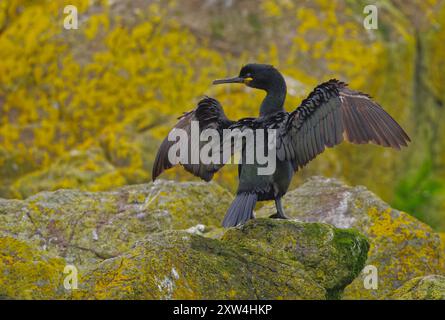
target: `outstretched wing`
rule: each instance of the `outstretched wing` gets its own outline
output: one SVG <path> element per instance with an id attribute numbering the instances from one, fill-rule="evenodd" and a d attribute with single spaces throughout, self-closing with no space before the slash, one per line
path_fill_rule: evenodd
<path id="1" fill-rule="evenodd" d="M 235 122 L 228 119 L 224 113 L 223 109 L 219 102 L 212 98 L 206 97 L 199 102 L 196 108 L 180 117 L 178 122 L 170 132 L 180 129 L 187 133 L 188 141 L 188 161 L 183 161 L 180 163 L 186 170 L 194 175 L 199 177 L 206 181 L 210 181 L 215 173 L 224 165 L 222 164 L 214 164 L 192 163 L 191 159 L 190 144 L 191 139 L 192 121 L 197 121 L 199 124 L 199 134 L 206 129 L 216 129 L 221 137 L 222 137 L 222 131 Z M 170 149 L 177 141 L 169 141 L 167 136 L 163 141 L 156 156 L 152 171 L 152 177 L 153 181 L 164 171 L 174 166 L 170 161 L 168 155 Z M 201 151 L 202 142 L 200 142 L 199 148 Z"/>
<path id="2" fill-rule="evenodd" d="M 280 134 L 277 147 L 277 154 L 280 160 L 286 159 L 293 161 L 295 169 L 302 167 L 324 151 L 325 147 L 332 147 L 340 143 L 345 139 L 350 142 L 358 144 L 373 143 L 383 146 L 399 149 L 410 141 L 409 137 L 395 120 L 366 94 L 349 89 L 345 83 L 332 79 L 316 87 L 312 93 L 305 99 L 297 109 L 290 114 Z"/>

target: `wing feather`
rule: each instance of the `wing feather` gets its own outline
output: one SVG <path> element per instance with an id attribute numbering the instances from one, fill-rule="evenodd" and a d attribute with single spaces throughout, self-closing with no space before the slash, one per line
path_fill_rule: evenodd
<path id="1" fill-rule="evenodd" d="M 170 132 L 180 129 L 186 131 L 188 138 L 188 150 L 191 150 L 190 146 L 191 126 L 192 121 L 199 121 L 199 134 L 206 129 L 216 129 L 222 138 L 222 131 L 235 123 L 227 118 L 220 103 L 216 100 L 212 98 L 206 97 L 199 102 L 196 108 L 180 117 L 178 122 Z M 167 136 L 161 144 L 157 153 L 152 170 L 152 177 L 153 181 L 164 171 L 174 166 L 170 161 L 168 155 L 170 149 L 177 141 L 170 141 Z M 187 163 L 180 163 L 186 170 L 194 175 L 199 177 L 206 181 L 210 181 L 215 173 L 224 165 L 221 160 L 220 164 L 207 164 L 199 163 L 191 164 L 191 152 L 189 152 Z M 202 143 L 198 146 L 201 150 Z"/>
<path id="2" fill-rule="evenodd" d="M 366 94 L 349 89 L 345 83 L 334 79 L 317 86 L 295 111 L 291 112 L 287 118 L 284 128 L 279 135 L 280 140 L 278 153 L 278 158 L 294 161 L 297 168 L 305 165 L 319 154 L 324 151 L 325 147 L 332 147 L 340 143 L 345 139 L 351 143 L 360 144 L 372 143 L 386 147 L 391 147 L 397 149 L 407 145 L 410 139 L 406 133 L 401 127 L 381 106 L 376 103 Z M 291 148 L 285 144 L 292 144 Z"/>

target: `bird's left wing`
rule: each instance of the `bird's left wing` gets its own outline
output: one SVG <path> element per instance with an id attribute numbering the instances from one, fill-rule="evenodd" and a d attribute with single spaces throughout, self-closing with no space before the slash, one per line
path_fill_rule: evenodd
<path id="1" fill-rule="evenodd" d="M 279 159 L 292 161 L 295 169 L 302 167 L 324 151 L 325 147 L 332 147 L 340 143 L 345 139 L 350 142 L 358 144 L 373 143 L 383 146 L 399 149 L 410 141 L 409 137 L 395 120 L 366 94 L 349 89 L 345 83 L 332 79 L 316 87 L 313 91 L 301 104 L 295 111 L 291 112 L 282 127 L 277 140 L 277 154 Z"/>
<path id="2" fill-rule="evenodd" d="M 199 177 L 206 181 L 210 181 L 215 173 L 225 164 L 223 162 L 205 164 L 201 162 L 198 155 L 199 162 L 195 163 L 191 160 L 192 152 L 191 144 L 192 134 L 192 122 L 199 123 L 199 135 L 206 129 L 215 129 L 222 138 L 222 131 L 228 128 L 235 123 L 227 118 L 220 103 L 216 100 L 212 98 L 206 97 L 199 102 L 197 107 L 193 110 L 184 114 L 179 120 L 175 126 L 170 132 L 177 130 L 183 130 L 186 134 L 188 139 L 187 154 L 187 161 L 180 161 L 180 163 L 186 170 L 194 175 Z M 174 166 L 169 157 L 169 150 L 177 142 L 169 140 L 166 136 L 159 149 L 155 159 L 152 171 L 152 179 L 153 181 L 164 171 Z M 201 150 L 203 142 L 199 141 L 199 151 Z"/>

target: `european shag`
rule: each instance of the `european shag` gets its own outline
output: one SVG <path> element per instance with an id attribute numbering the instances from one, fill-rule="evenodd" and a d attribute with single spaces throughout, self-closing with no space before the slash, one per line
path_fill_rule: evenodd
<path id="1" fill-rule="evenodd" d="M 234 121 L 227 118 L 220 103 L 215 99 L 206 97 L 200 101 L 195 109 L 183 115 L 173 129 L 184 129 L 190 137 L 192 121 L 198 121 L 200 132 L 211 127 L 222 134 L 224 129 L 239 128 L 251 128 L 276 129 L 276 170 L 271 175 L 259 175 L 255 164 L 239 164 L 238 168 L 239 184 L 236 197 L 229 208 L 222 223 L 225 228 L 242 224 L 254 217 L 253 211 L 257 201 L 274 200 L 277 212 L 271 218 L 287 219 L 280 200 L 287 191 L 294 173 L 304 166 L 328 147 L 332 147 L 345 140 L 358 144 L 372 143 L 397 149 L 407 145 L 410 139 L 401 126 L 368 95 L 348 88 L 346 83 L 333 79 L 318 85 L 300 105 L 293 112 L 285 112 L 284 105 L 287 90 L 285 80 L 278 70 L 271 65 L 257 64 L 246 64 L 237 77 L 219 80 L 215 80 L 212 84 L 238 83 L 266 91 L 266 95 L 260 107 L 259 118 L 246 118 Z M 168 151 L 175 142 L 165 138 L 159 149 L 153 166 L 152 177 L 153 181 L 165 170 L 173 166 L 168 157 Z M 223 164 L 205 164 L 201 162 L 196 164 L 181 163 L 186 170 L 206 181 L 210 181 Z"/>

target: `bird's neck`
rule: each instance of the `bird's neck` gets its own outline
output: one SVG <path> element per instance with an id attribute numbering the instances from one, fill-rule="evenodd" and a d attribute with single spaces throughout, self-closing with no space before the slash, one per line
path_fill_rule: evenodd
<path id="1" fill-rule="evenodd" d="M 284 104 L 286 96 L 286 90 L 287 92 L 285 81 L 280 77 L 274 84 L 272 87 L 267 90 L 267 94 L 262 103 L 260 109 L 260 116 L 263 116 L 271 114 L 282 111 L 284 111 Z"/>

